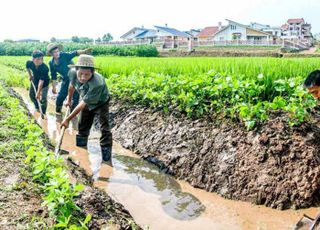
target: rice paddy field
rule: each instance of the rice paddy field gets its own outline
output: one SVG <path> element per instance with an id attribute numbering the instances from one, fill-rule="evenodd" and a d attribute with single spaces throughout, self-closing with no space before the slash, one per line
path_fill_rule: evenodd
<path id="1" fill-rule="evenodd" d="M 266 58 L 156 58 L 116 57 L 96 57 L 96 62 L 100 69 L 98 71 L 105 77 L 109 88 L 115 98 L 154 108 L 161 108 L 165 112 L 176 110 L 185 113 L 192 118 L 199 118 L 207 115 L 218 114 L 244 123 L 247 128 L 251 129 L 261 121 L 267 120 L 270 112 L 274 110 L 282 110 L 289 113 L 290 124 L 296 125 L 308 118 L 308 110 L 316 105 L 316 101 L 303 88 L 303 80 L 310 72 L 318 68 L 320 61 L 316 58 L 300 58 L 294 59 Z M 25 69 L 25 63 L 28 57 L 0 57 L 1 71 L 8 70 L 11 76 L 26 76 Z M 19 77 L 10 77 L 7 81 L 12 85 L 21 84 L 27 87 L 26 77 L 21 81 Z"/>
<path id="2" fill-rule="evenodd" d="M 299 197 L 292 195 L 280 186 L 282 182 L 287 185 L 287 176 L 298 175 L 302 177 L 309 175 L 316 177 L 314 163 L 306 160 L 315 158 L 312 154 L 317 151 L 316 144 L 306 144 L 305 135 L 294 131 L 297 126 L 308 133 L 312 130 L 302 124 L 309 120 L 318 102 L 303 87 L 303 81 L 311 71 L 318 69 L 319 63 L 318 58 L 207 58 L 151 58 L 98 56 L 95 60 L 98 67 L 97 72 L 104 76 L 113 100 L 127 105 L 135 111 L 141 119 L 130 123 L 126 112 L 118 114 L 118 124 L 113 132 L 122 138 L 117 139 L 123 147 L 130 142 L 128 134 L 143 130 L 138 135 L 139 142 L 145 137 L 153 137 L 159 135 L 159 140 L 149 152 L 159 153 L 159 159 L 170 159 L 164 163 L 171 166 L 173 160 L 162 152 L 163 146 L 171 150 L 179 146 L 192 149 L 188 152 L 177 151 L 172 175 L 181 175 L 179 170 L 185 170 L 190 177 L 184 175 L 179 177 L 200 188 L 221 194 L 219 187 L 224 185 L 214 183 L 232 175 L 236 168 L 245 167 L 233 178 L 240 178 L 237 187 L 230 182 L 227 198 L 249 201 L 248 196 L 254 197 L 260 191 L 259 182 L 253 179 L 254 188 L 247 194 L 241 192 L 248 191 L 247 178 L 259 178 L 251 175 L 260 175 L 263 170 L 266 176 L 273 174 L 267 170 L 284 168 L 288 171 L 278 173 L 285 178 L 274 185 L 275 177 L 260 182 L 264 185 L 269 185 L 271 199 L 261 199 L 256 203 L 278 208 L 273 202 L 281 202 L 281 208 L 285 209 L 301 201 L 305 202 L 296 207 L 311 207 L 316 203 L 308 200 L 304 194 Z M 57 226 L 81 225 L 86 230 L 92 215 L 77 215 L 75 199 L 84 186 L 78 185 L 70 188 L 60 196 L 68 196 L 62 208 L 59 206 L 61 198 L 51 200 L 50 196 L 45 198 Z M 18 87 L 29 88 L 29 83 L 25 63 L 31 57 L 23 56 L 17 57 L 1 56 L 0 61 L 0 80 L 10 87 Z M 214 166 L 222 164 L 216 160 L 216 154 L 224 154 L 229 158 L 236 149 L 239 159 L 234 162 L 248 162 L 248 165 L 229 164 L 227 172 L 221 173 Z M 145 125 L 142 121 L 158 121 L 159 113 L 169 118 L 179 114 L 184 114 L 178 118 L 186 122 L 175 125 L 175 119 L 164 120 L 160 130 L 152 130 L 156 125 L 152 123 Z M 39 144 L 39 148 L 28 152 L 31 163 L 37 162 L 37 156 L 51 157 L 51 153 L 47 151 Z M 21 115 L 21 111 L 10 124 L 17 126 L 17 130 L 23 130 L 27 117 Z M 297 160 L 283 157 L 291 146 L 294 153 L 310 154 L 310 157 L 302 157 Z M 52 165 L 41 168 L 40 182 L 46 185 L 47 181 L 42 179 L 49 168 L 58 166 Z M 263 135 L 257 134 L 260 143 L 246 143 L 252 139 L 251 133 L 259 133 L 262 129 Z M 276 130 L 281 126 L 273 114 L 279 114 L 284 121 L 283 131 Z M 310 166 L 310 171 L 298 171 L 305 168 L 295 166 L 292 162 Z M 220 122 L 211 125 L 210 121 L 220 121 L 231 126 L 230 130 L 225 127 L 219 127 Z M 207 150 L 201 154 L 199 152 L 208 141 L 213 150 Z M 149 108 L 156 113 L 142 113 L 139 108 Z M 185 136 L 184 129 L 195 133 L 191 138 Z M 40 135 L 40 131 L 30 136 L 30 143 Z M 211 137 L 213 128 L 223 137 Z M 155 140 L 147 141 L 140 146 L 152 146 Z M 7 109 L 12 108 L 19 111 L 18 100 L 15 106 L 6 105 Z M 0 92 L 0 99 L 6 101 L 9 96 Z M 282 157 L 278 166 L 273 159 L 279 155 Z M 260 164 L 254 157 L 263 152 Z M 199 178 L 219 178 L 212 181 L 206 179 L 196 182 Z M 277 195 L 272 194 L 278 184 L 280 188 Z M 197 126 L 208 128 L 205 130 L 195 131 Z M 292 201 L 282 200 L 280 193 L 284 195 Z M 302 187 L 294 181 L 293 189 Z M 40 159 L 39 166 L 45 165 L 45 160 Z M 162 132 L 162 127 L 167 127 L 167 132 Z M 160 141 L 171 140 L 165 145 Z M 237 149 L 232 145 L 240 143 Z M 48 64 L 49 58 L 45 58 L 45 63 Z M 192 167 L 184 162 L 191 162 Z M 305 192 L 312 191 L 306 187 Z M 133 224 L 127 220 L 126 225 Z M 186 125 L 179 130 L 181 124 Z M 136 152 L 144 152 L 140 148 Z M 172 131 L 168 126 L 175 127 Z M 259 137 L 267 136 L 266 140 Z M 218 188 L 214 191 L 213 184 Z M 63 183 L 68 184 L 67 178 Z M 249 133 L 245 129 L 254 131 Z M 228 143 L 223 144 L 216 140 Z M 27 134 L 22 133 L 21 138 Z M 191 141 L 197 140 L 196 144 Z M 267 130 L 268 126 L 273 127 Z"/>

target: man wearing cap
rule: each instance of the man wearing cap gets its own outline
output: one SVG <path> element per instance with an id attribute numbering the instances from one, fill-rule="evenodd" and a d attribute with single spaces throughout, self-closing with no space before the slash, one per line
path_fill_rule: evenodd
<path id="1" fill-rule="evenodd" d="M 87 55 L 80 55 L 78 62 L 74 65 L 75 69 L 71 69 L 69 72 L 70 83 L 66 105 L 70 107 L 72 97 L 75 91 L 78 91 L 81 97 L 80 103 L 75 108 L 71 114 L 61 123 L 61 126 L 68 127 L 70 121 L 80 112 L 81 112 L 78 128 L 78 133 L 76 137 L 76 145 L 80 147 L 87 147 L 88 138 L 95 116 L 97 116 L 100 124 L 101 135 L 100 142 L 103 162 L 111 162 L 112 142 L 112 134 L 110 130 L 109 119 L 109 103 L 110 97 L 109 92 L 103 77 L 95 71 L 94 59 L 93 56 Z"/>
<path id="2" fill-rule="evenodd" d="M 49 69 L 47 65 L 43 63 L 43 59 L 44 55 L 41 51 L 37 50 L 32 53 L 32 61 L 30 60 L 29 59 L 26 63 L 26 67 L 29 75 L 29 79 L 34 85 L 36 89 L 36 93 L 31 83 L 29 91 L 29 94 L 30 98 L 34 104 L 36 109 L 39 111 L 39 106 L 37 100 L 40 100 L 41 108 L 44 115 L 46 113 L 47 105 L 47 97 L 49 81 Z"/>
<path id="3" fill-rule="evenodd" d="M 71 52 L 61 52 L 63 46 L 59 44 L 50 43 L 47 48 L 47 54 L 53 58 L 49 61 L 50 73 L 51 71 L 51 76 L 53 83 L 53 87 L 52 89 L 53 93 L 56 93 L 56 86 L 55 82 L 57 79 L 57 72 L 62 76 L 62 80 L 61 87 L 56 100 L 56 111 L 57 115 L 61 115 L 61 111 L 63 102 L 67 96 L 68 92 L 69 80 L 68 75 L 69 69 L 68 65 L 73 64 L 72 59 L 76 56 L 82 54 L 87 54 L 91 53 L 92 49 L 79 50 Z M 75 108 L 79 101 L 79 96 L 77 92 L 75 92 L 73 97 L 73 101 L 71 109 Z"/>

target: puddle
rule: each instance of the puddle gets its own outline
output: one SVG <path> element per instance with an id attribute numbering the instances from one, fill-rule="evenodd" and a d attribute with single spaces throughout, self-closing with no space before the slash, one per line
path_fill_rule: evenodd
<path id="1" fill-rule="evenodd" d="M 112 159 L 113 167 L 105 164 L 101 164 L 101 155 L 99 143 L 100 133 L 93 130 L 90 135 L 88 149 L 79 148 L 75 146 L 75 136 L 76 132 L 72 127 L 67 129 L 64 138 L 62 149 L 69 151 L 69 155 L 95 179 L 95 186 L 105 189 L 112 198 L 124 205 L 139 225 L 153 229 L 179 230 L 196 229 L 277 229 L 291 229 L 297 223 L 304 213 L 312 217 L 316 216 L 318 209 L 312 208 L 301 210 L 290 210 L 280 211 L 262 206 L 258 206 L 245 202 L 227 200 L 215 194 L 194 188 L 187 183 L 179 181 L 168 175 L 164 174 L 155 166 L 141 159 L 136 155 L 129 151 L 121 147 L 118 143 L 114 142 Z M 54 114 L 54 100 L 49 99 L 47 120 L 42 120 L 37 112 L 35 112 L 29 99 L 27 91 L 22 89 L 15 89 L 23 98 L 27 104 L 29 109 L 37 121 L 48 135 L 51 140 L 56 141 L 60 134 L 60 129 Z M 49 98 L 53 97 L 49 92 Z"/>

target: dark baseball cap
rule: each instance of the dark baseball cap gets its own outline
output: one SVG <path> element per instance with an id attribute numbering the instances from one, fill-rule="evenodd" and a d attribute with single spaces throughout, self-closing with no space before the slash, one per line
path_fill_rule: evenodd
<path id="1" fill-rule="evenodd" d="M 35 50 L 34 52 L 33 50 L 32 57 L 35 58 L 39 58 L 44 56 L 44 53 L 39 50 Z"/>

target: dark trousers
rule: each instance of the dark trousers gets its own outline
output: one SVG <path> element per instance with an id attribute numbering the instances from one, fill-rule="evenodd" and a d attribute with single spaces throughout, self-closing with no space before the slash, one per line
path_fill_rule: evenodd
<path id="1" fill-rule="evenodd" d="M 42 88 L 40 101 L 41 107 L 43 114 L 46 114 L 47 104 L 47 98 L 48 90 L 48 86 L 43 88 Z M 32 84 L 30 85 L 29 94 L 30 98 L 32 102 L 33 102 L 36 109 L 39 110 L 39 106 L 36 97 L 36 92 L 35 92 L 33 87 Z M 35 85 L 37 91 L 38 88 L 38 87 L 39 86 Z"/>
<path id="2" fill-rule="evenodd" d="M 89 111 L 87 105 L 81 112 L 78 127 L 78 135 L 82 137 L 88 137 L 94 120 L 94 118 L 96 115 L 100 124 L 100 129 L 101 133 L 100 144 L 103 147 L 108 146 L 112 146 L 112 134 L 110 130 L 109 117 L 109 102 L 106 102 L 106 103 L 90 111 Z"/>
<path id="3" fill-rule="evenodd" d="M 63 103 L 66 98 L 68 94 L 69 80 L 62 80 L 61 87 L 56 100 L 56 112 L 61 112 L 61 111 L 63 104 Z M 71 110 L 72 110 L 78 105 L 79 101 L 79 94 L 76 90 L 73 95 L 72 102 Z"/>

